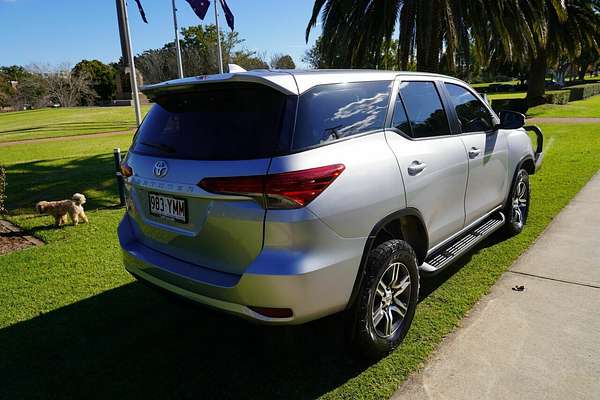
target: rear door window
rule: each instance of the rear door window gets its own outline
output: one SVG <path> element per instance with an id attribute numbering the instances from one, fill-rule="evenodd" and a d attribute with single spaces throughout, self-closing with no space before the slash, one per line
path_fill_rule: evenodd
<path id="1" fill-rule="evenodd" d="M 410 82 L 400 82 L 399 91 L 403 100 L 412 128 L 412 134 L 414 138 L 422 138 L 449 135 L 450 131 L 448 120 L 434 82 L 424 81 L 414 81 Z"/>
<path id="2" fill-rule="evenodd" d="M 487 107 L 470 92 L 465 88 L 457 84 L 446 83 L 445 85 L 456 111 L 463 133 L 487 131 L 493 129 L 493 122 L 492 117 Z"/>
<path id="3" fill-rule="evenodd" d="M 392 121 L 392 127 L 398 130 L 404 134 L 412 137 L 412 132 L 409 120 L 407 115 L 406 110 L 401 97 L 397 96 L 394 108 L 394 111 Z"/>
<path id="4" fill-rule="evenodd" d="M 383 129 L 388 105 L 392 81 L 376 81 L 321 85 L 315 87 L 300 96 L 293 142 L 293 149 L 296 150 L 325 143 L 374 130 Z"/>
<path id="5" fill-rule="evenodd" d="M 291 127 L 286 125 L 284 116 L 295 109 L 296 96 L 287 96 L 263 85 L 246 83 L 242 84 L 207 85 L 187 93 L 171 94 L 157 97 L 154 104 L 139 129 L 132 148 L 135 153 L 159 157 L 201 160 L 237 160 L 263 158 L 269 157 L 282 150 L 289 150 L 289 137 L 291 133 Z"/>

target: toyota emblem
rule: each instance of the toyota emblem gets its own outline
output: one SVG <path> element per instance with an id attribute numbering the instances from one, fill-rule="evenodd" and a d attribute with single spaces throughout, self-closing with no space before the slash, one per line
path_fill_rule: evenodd
<path id="1" fill-rule="evenodd" d="M 162 160 L 158 161 L 154 164 L 154 166 L 153 171 L 155 176 L 159 178 L 162 178 L 166 176 L 168 172 L 168 165 L 166 161 Z"/>

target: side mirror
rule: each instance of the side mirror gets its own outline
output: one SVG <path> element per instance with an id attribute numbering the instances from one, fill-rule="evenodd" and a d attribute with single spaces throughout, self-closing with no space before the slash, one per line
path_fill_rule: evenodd
<path id="1" fill-rule="evenodd" d="M 522 128 L 525 124 L 525 116 L 521 113 L 513 111 L 504 110 L 499 112 L 500 122 L 499 126 L 496 128 L 505 129 L 515 129 Z"/>

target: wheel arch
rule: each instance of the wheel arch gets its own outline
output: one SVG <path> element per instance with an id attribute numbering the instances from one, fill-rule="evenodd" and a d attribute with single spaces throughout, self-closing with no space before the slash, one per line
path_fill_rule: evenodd
<path id="1" fill-rule="evenodd" d="M 367 261 L 369 253 L 380 244 L 388 240 L 397 239 L 404 240 L 410 244 L 413 248 L 417 257 L 417 264 L 424 262 L 428 249 L 429 244 L 427 230 L 422 216 L 418 209 L 410 207 L 405 209 L 397 211 L 380 220 L 373 228 L 365 244 L 359 268 L 347 307 L 350 308 L 354 304 L 359 292 L 364 278 Z"/>
<path id="2" fill-rule="evenodd" d="M 528 173 L 530 175 L 531 175 L 535 174 L 536 170 L 535 163 L 533 157 L 530 155 L 523 157 L 517 164 L 516 168 L 513 174 L 513 184 L 514 182 L 514 176 L 515 178 L 517 172 L 521 169 L 525 169 Z"/>
<path id="3" fill-rule="evenodd" d="M 522 169 L 525 169 L 529 175 L 533 175 L 536 169 L 534 160 L 531 155 L 526 155 L 517 163 L 512 175 L 510 178 L 510 184 L 506 193 L 504 204 L 505 208 L 510 198 L 511 193 L 512 189 L 515 184 L 516 179 L 518 171 Z"/>

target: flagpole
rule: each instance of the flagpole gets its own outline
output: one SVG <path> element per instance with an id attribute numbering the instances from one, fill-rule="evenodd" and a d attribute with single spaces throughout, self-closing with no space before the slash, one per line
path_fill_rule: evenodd
<path id="1" fill-rule="evenodd" d="M 137 79 L 130 34 L 129 27 L 127 7 L 126 0 L 120 0 L 123 12 L 125 36 L 127 49 L 127 53 L 129 66 L 130 78 L 131 85 L 137 126 L 141 125 L 141 116 L 138 87 Z"/>
<path id="2" fill-rule="evenodd" d="M 172 0 L 173 16 L 174 22 L 175 40 L 175 44 L 177 61 L 178 71 L 178 75 L 180 79 L 184 77 L 183 73 L 182 58 L 178 31 L 177 18 L 176 14 L 177 10 L 175 0 Z"/>
<path id="3" fill-rule="evenodd" d="M 218 62 L 219 72 L 221 75 L 223 72 L 223 67 L 222 54 L 221 45 L 220 34 L 218 18 L 218 9 L 217 2 L 220 0 L 214 0 L 214 4 L 215 22 L 217 34 L 217 58 Z"/>

